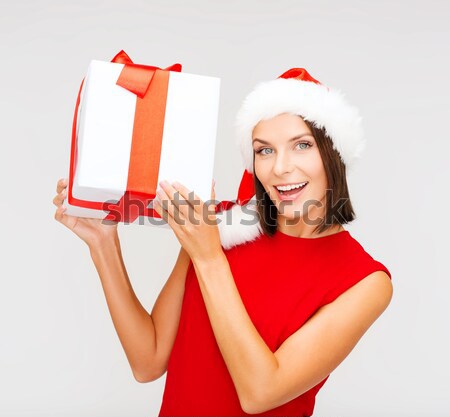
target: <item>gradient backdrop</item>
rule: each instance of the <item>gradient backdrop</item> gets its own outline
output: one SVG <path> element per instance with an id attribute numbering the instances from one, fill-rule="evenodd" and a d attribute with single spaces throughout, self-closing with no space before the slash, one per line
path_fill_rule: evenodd
<path id="1" fill-rule="evenodd" d="M 393 274 L 394 296 L 391 304 L 318 394 L 315 417 L 391 417 L 442 416 L 450 414 L 449 382 L 450 316 L 448 187 L 450 180 L 448 160 L 450 149 L 447 122 L 450 116 L 449 87 L 450 2 L 444 1 L 327 1 L 323 0 L 271 1 L 101 1 L 1 0 L 0 19 L 0 141 L 1 278 L 0 299 L 0 416 L 91 417 L 156 416 L 160 406 L 165 378 L 145 385 L 135 381 L 111 321 L 101 286 L 86 245 L 53 218 L 56 181 L 68 173 L 71 125 L 77 90 L 91 59 L 109 60 L 122 48 L 137 62 L 164 67 L 180 61 L 185 72 L 222 77 L 222 85 L 215 165 L 216 191 L 218 199 L 234 199 L 242 172 L 241 160 L 234 143 L 233 119 L 241 101 L 257 82 L 272 79 L 291 67 L 304 67 L 321 82 L 344 91 L 348 100 L 361 109 L 368 145 L 356 173 L 349 179 L 351 195 L 359 219 L 347 227 L 372 256 L 384 263 Z M 141 302 L 150 311 L 176 259 L 179 243 L 170 230 L 120 225 L 119 231 L 130 279 Z"/>

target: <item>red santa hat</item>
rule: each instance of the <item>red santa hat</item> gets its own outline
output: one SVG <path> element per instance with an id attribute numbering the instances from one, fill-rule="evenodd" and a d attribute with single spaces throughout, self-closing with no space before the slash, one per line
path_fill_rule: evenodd
<path id="1" fill-rule="evenodd" d="M 299 115 L 319 128 L 324 128 L 346 166 L 347 171 L 351 171 L 357 160 L 361 155 L 365 145 L 361 123 L 361 118 L 357 108 L 348 104 L 342 92 L 326 87 L 313 77 L 304 68 L 292 68 L 281 75 L 275 80 L 259 83 L 245 98 L 237 114 L 235 123 L 237 144 L 241 152 L 245 170 L 240 183 L 237 200 L 233 202 L 225 201 L 218 205 L 216 217 L 218 222 L 222 245 L 226 249 L 256 239 L 262 232 L 261 226 L 257 219 L 255 194 L 253 178 L 253 160 L 252 131 L 259 121 L 269 119 L 283 113 Z"/>

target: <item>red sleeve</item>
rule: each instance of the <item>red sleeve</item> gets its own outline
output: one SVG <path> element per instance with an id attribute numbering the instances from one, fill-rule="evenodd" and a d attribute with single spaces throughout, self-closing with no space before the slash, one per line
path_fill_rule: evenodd
<path id="1" fill-rule="evenodd" d="M 366 256 L 358 260 L 353 259 L 348 265 L 343 274 L 339 277 L 335 281 L 329 290 L 325 295 L 322 304 L 325 305 L 335 300 L 339 296 L 354 285 L 374 272 L 379 271 L 384 271 L 389 277 L 392 280 L 391 274 L 387 267 L 381 263 L 371 258 L 367 253 Z"/>

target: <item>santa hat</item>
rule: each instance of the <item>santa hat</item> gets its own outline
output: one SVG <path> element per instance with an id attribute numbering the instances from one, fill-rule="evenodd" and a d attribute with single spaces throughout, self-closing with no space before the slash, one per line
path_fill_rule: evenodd
<path id="1" fill-rule="evenodd" d="M 262 232 L 261 226 L 257 219 L 255 193 L 253 178 L 253 160 L 252 131 L 259 121 L 269 119 L 283 113 L 299 115 L 319 128 L 324 128 L 327 135 L 331 138 L 334 147 L 340 155 L 349 172 L 362 153 L 365 143 L 358 109 L 348 104 L 344 97 L 343 93 L 338 90 L 328 88 L 315 79 L 304 68 L 293 68 L 280 75 L 277 79 L 260 83 L 245 98 L 236 116 L 236 135 L 237 143 L 242 155 L 245 170 L 241 180 L 236 202 L 225 201 L 217 206 L 216 213 L 222 244 L 225 249 L 256 239 Z"/>

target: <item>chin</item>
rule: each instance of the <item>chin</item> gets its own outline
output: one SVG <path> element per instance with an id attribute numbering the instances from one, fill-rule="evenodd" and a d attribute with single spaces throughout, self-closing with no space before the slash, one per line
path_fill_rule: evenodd
<path id="1" fill-rule="evenodd" d="M 277 205 L 278 212 L 280 216 L 281 217 L 287 220 L 292 220 L 301 218 L 304 214 L 304 212 L 301 206 L 297 205 L 286 205 L 283 210 L 282 214 L 280 210 L 280 205 Z"/>

